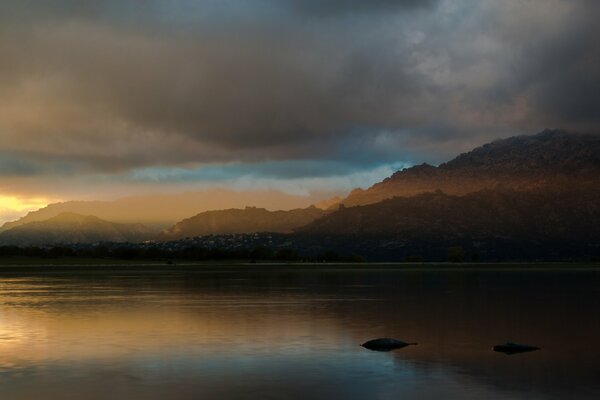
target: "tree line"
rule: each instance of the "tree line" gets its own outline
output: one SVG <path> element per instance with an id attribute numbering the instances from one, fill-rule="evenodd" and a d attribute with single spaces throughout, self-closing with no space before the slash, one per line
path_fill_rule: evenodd
<path id="1" fill-rule="evenodd" d="M 37 247 L 0 246 L 0 258 L 21 257 L 49 259 L 62 258 L 88 258 L 134 260 L 160 260 L 171 261 L 176 260 L 199 261 L 238 260 L 253 261 L 280 261 L 333 262 L 364 262 L 363 258 L 357 255 L 343 256 L 334 251 L 324 251 L 313 256 L 302 255 L 296 250 L 292 248 L 284 248 L 274 249 L 263 245 L 259 245 L 249 249 L 242 248 L 230 249 L 219 247 L 189 246 L 178 249 L 169 249 L 158 246 L 145 246 L 100 245 L 96 246 L 75 247 L 67 246 Z"/>

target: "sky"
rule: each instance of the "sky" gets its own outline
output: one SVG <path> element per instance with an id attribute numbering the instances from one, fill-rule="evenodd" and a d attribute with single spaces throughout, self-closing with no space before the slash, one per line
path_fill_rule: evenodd
<path id="1" fill-rule="evenodd" d="M 6 219 L 50 202 L 70 199 L 111 198 L 139 193 L 223 187 L 237 189 L 275 189 L 299 195 L 322 192 L 343 194 L 355 187 L 366 187 L 407 166 L 423 162 L 438 164 L 489 140 L 520 134 L 532 134 L 549 127 L 581 132 L 597 132 L 600 127 L 600 23 L 600 2 L 593 0 L 151 0 L 1 0 L 0 9 L 0 219 Z"/>

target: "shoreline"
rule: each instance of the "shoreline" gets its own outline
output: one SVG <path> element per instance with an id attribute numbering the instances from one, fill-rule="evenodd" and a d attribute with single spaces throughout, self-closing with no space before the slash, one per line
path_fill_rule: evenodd
<path id="1" fill-rule="evenodd" d="M 212 270 L 291 270 L 295 269 L 312 270 L 346 270 L 350 271 L 363 270 L 398 270 L 415 271 L 452 270 L 594 270 L 600 270 L 600 261 L 583 262 L 579 261 L 533 262 L 466 262 L 462 263 L 448 262 L 424 262 L 420 263 L 400 262 L 368 262 L 360 263 L 326 262 L 319 263 L 311 262 L 284 262 L 268 261 L 264 262 L 232 261 L 204 261 L 200 262 L 186 261 L 143 260 L 145 261 L 98 259 L 17 259 L 0 259 L 0 271 L 16 270 L 20 271 L 31 270 L 53 271 L 62 270 L 115 270 L 156 270 L 165 272 L 183 270 L 193 271 Z"/>

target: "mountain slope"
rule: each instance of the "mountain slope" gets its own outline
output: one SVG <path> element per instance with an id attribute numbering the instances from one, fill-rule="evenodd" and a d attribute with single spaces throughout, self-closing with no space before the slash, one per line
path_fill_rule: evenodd
<path id="1" fill-rule="evenodd" d="M 295 229 L 305 225 L 326 214 L 326 212 L 316 207 L 311 207 L 286 211 L 269 211 L 263 208 L 247 207 L 243 209 L 233 209 L 203 212 L 193 217 L 183 220 L 164 232 L 160 238 L 164 240 L 173 240 L 188 237 L 203 236 L 213 234 L 247 233 L 264 232 L 289 233 Z"/>
<path id="2" fill-rule="evenodd" d="M 444 257 L 438 254 L 449 246 L 458 245 L 479 253 L 495 254 L 498 259 L 513 255 L 518 258 L 526 254 L 535 254 L 537 258 L 548 259 L 548 254 L 559 254 L 577 257 L 600 254 L 600 187 L 572 185 L 561 189 L 541 188 L 524 191 L 508 189 L 488 189 L 461 196 L 449 195 L 439 192 L 421 194 L 411 197 L 399 197 L 364 206 L 344 207 L 297 230 L 298 234 L 318 239 L 322 243 L 336 243 L 359 254 L 381 256 L 387 254 L 387 259 L 401 260 L 405 256 L 418 254 L 430 259 Z"/>
<path id="3" fill-rule="evenodd" d="M 404 197 L 440 190 L 448 194 L 461 195 L 489 188 L 502 187 L 522 190 L 550 186 L 560 186 L 576 180 L 584 184 L 598 181 L 600 174 L 600 135 L 571 134 L 558 130 L 546 130 L 536 135 L 530 136 L 520 136 L 496 141 L 477 148 L 437 167 L 424 164 L 398 171 L 390 177 L 365 190 L 357 189 L 341 202 L 346 206 L 364 205 L 374 203 L 397 196 Z"/>
<path id="4" fill-rule="evenodd" d="M 141 224 L 121 224 L 109 222 L 94 216 L 88 216 L 72 213 L 62 213 L 56 216 L 43 221 L 36 221 L 17 226 L 0 233 L 0 244 L 24 246 L 103 242 L 135 242 L 149 239 L 157 233 Z"/>

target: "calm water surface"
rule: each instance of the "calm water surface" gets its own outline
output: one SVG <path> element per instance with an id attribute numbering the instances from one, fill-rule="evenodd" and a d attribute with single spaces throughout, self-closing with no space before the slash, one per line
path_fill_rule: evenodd
<path id="1" fill-rule="evenodd" d="M 600 273 L 596 270 L 403 270 L 364 266 L 359 269 L 328 269 L 219 266 L 162 271 L 148 268 L 62 268 L 47 272 L 30 269 L 0 269 L 0 398 L 5 399 L 245 399 L 449 399 L 525 399 L 600 398 Z M 358 344 L 383 335 L 420 344 L 388 353 L 368 351 Z M 509 356 L 491 351 L 493 345 L 509 340 L 538 345 L 542 351 Z"/>

